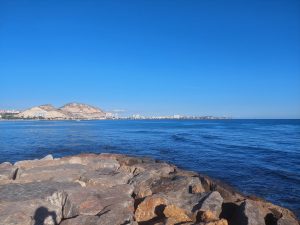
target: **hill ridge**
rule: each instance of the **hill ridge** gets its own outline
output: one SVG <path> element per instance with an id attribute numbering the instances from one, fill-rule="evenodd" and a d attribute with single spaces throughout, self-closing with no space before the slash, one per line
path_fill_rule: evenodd
<path id="1" fill-rule="evenodd" d="M 69 102 L 71 103 L 67 103 L 60 107 L 56 108 L 51 104 L 45 104 L 37 106 L 32 107 L 23 111 L 17 115 L 18 118 L 35 119 L 33 118 L 48 119 L 59 119 L 63 120 L 70 119 L 84 119 L 88 120 L 93 119 L 106 119 L 107 113 L 101 109 L 97 107 L 88 104 L 75 102 Z"/>

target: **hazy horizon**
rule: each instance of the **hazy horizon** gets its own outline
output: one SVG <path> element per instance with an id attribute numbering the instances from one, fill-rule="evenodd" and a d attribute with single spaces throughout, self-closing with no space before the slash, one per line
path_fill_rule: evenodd
<path id="1" fill-rule="evenodd" d="M 188 114 L 190 113 L 183 114 L 179 114 L 175 112 L 167 114 L 151 113 L 153 114 L 145 113 L 140 113 L 143 111 L 131 111 L 131 112 L 121 109 L 111 109 L 109 110 L 105 109 L 98 105 L 93 105 L 85 102 L 81 102 L 73 101 L 72 102 L 68 102 L 64 104 L 60 105 L 55 105 L 51 103 L 48 103 L 37 105 L 32 106 L 24 108 L 8 108 L 5 110 L 17 110 L 24 111 L 33 107 L 44 105 L 51 105 L 55 107 L 55 108 L 59 108 L 67 104 L 71 103 L 86 104 L 95 107 L 99 108 L 105 112 L 114 113 L 120 117 L 126 117 L 139 114 L 139 115 L 144 116 L 150 117 L 167 116 L 179 115 L 184 116 L 207 116 L 220 117 L 224 117 L 232 119 L 283 119 L 295 119 L 299 121 L 300 117 L 291 118 L 287 118 L 281 117 L 282 118 L 276 117 L 272 117 L 274 118 L 268 117 L 233 117 L 229 115 L 211 114 Z"/>
<path id="2" fill-rule="evenodd" d="M 173 115 L 171 114 L 226 116 L 237 118 L 300 118 L 300 2 L 291 0 L 267 1 L 148 1 L 79 1 L 0 1 L 0 109 L 25 109 L 33 106 L 50 103 L 57 107 L 69 102 L 81 102 L 96 106 L 108 111 L 121 110 L 127 115 L 138 113 L 144 115 Z"/>

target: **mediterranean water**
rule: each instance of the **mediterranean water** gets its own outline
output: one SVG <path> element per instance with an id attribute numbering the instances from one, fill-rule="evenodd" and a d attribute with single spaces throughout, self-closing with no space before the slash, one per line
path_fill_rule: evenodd
<path id="1" fill-rule="evenodd" d="M 103 153 L 122 153 L 137 156 L 148 156 L 173 163 L 182 168 L 199 172 L 221 180 L 246 194 L 253 195 L 264 198 L 274 203 L 292 209 L 300 218 L 300 120 L 119 120 L 109 121 L 0 121 L 0 163 L 6 161 L 13 162 L 21 160 L 40 158 L 48 154 L 58 157 L 86 152 Z"/>

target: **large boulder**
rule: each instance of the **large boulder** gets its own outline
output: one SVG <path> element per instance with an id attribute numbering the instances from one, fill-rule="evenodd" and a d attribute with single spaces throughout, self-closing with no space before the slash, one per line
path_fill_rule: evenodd
<path id="1" fill-rule="evenodd" d="M 203 221 L 208 222 L 218 219 L 222 210 L 223 199 L 218 191 L 214 191 L 210 193 L 200 202 L 198 208 L 197 206 L 197 210 L 201 216 Z"/>
<path id="2" fill-rule="evenodd" d="M 165 197 L 166 196 L 160 195 L 151 195 L 153 196 L 146 197 L 144 201 L 141 201 L 143 202 L 139 204 L 135 212 L 135 220 L 138 222 L 148 222 L 154 219 L 161 219 L 159 218 L 163 217 L 163 211 L 168 202 Z"/>
<path id="3" fill-rule="evenodd" d="M 111 187 L 124 184 L 127 184 L 129 180 L 133 177 L 133 174 L 120 171 L 118 171 L 108 168 L 103 168 L 105 169 L 91 170 L 84 173 L 80 176 L 80 181 L 84 182 L 88 185 L 93 186 L 97 185 L 98 186 L 103 186 L 108 188 Z"/>
<path id="4" fill-rule="evenodd" d="M 284 216 L 282 216 L 279 220 L 278 218 L 277 225 L 299 225 L 300 223 L 295 220 L 297 219 L 293 218 L 288 218 Z"/>
<path id="5" fill-rule="evenodd" d="M 10 179 L 15 179 L 16 174 L 17 170 L 17 168 L 13 166 L 12 165 L 12 164 L 5 162 L 6 163 L 1 163 L 0 166 L 0 182 L 3 181 L 12 180 Z"/>
<path id="6" fill-rule="evenodd" d="M 37 182 L 50 180 L 55 181 L 70 182 L 74 181 L 79 180 L 82 174 L 86 172 L 88 168 L 87 167 L 80 164 L 60 164 L 62 165 L 48 166 L 41 166 L 39 167 L 19 169 L 18 172 L 17 178 L 18 182 L 30 182 L 35 181 Z"/>
<path id="7" fill-rule="evenodd" d="M 169 191 L 165 193 L 160 193 L 154 194 L 145 198 L 138 206 L 135 213 L 135 217 L 138 222 L 152 221 L 156 221 L 167 217 L 170 224 L 170 221 L 174 221 L 178 223 L 197 222 L 198 220 L 197 216 L 201 208 L 198 208 L 203 204 L 203 212 L 210 210 L 214 213 L 214 220 L 217 220 L 221 210 L 223 198 L 215 193 L 200 193 L 194 194 L 187 191 L 183 191 L 180 189 L 177 191 Z"/>
<path id="8" fill-rule="evenodd" d="M 265 215 L 261 208 L 260 207 L 255 201 L 250 200 L 246 199 L 248 200 L 243 201 L 235 212 L 233 220 L 233 224 L 246 225 L 265 225 Z"/>
<path id="9" fill-rule="evenodd" d="M 175 176 L 169 176 L 171 177 L 162 178 L 151 183 L 151 187 L 150 188 L 152 193 L 162 193 L 175 192 L 196 193 L 201 193 L 205 192 L 204 188 L 202 186 L 200 179 L 197 177 L 176 176 Z"/>
<path id="10" fill-rule="evenodd" d="M 131 209 L 133 214 L 134 205 L 134 201 L 131 196 L 133 189 L 130 185 L 126 184 L 127 185 L 121 185 L 117 186 L 107 189 L 100 189 L 97 187 L 80 188 L 67 191 L 67 197 L 64 208 L 64 218 L 69 218 L 74 217 L 80 215 L 86 215 L 95 216 L 101 214 L 102 210 L 106 209 L 108 207 L 113 207 L 115 204 L 119 207 L 123 205 L 126 209 Z"/>
<path id="11" fill-rule="evenodd" d="M 169 218 L 169 224 L 172 220 L 175 223 L 191 222 L 195 220 L 192 212 L 182 207 L 180 207 L 174 204 L 168 204 L 165 208 L 163 212 L 165 216 L 165 217 Z"/>
<path id="12" fill-rule="evenodd" d="M 77 188 L 79 184 L 73 183 L 61 183 L 48 181 L 46 182 L 36 182 L 21 184 L 12 184 L 0 185 L 0 224 L 6 225 L 15 224 L 30 225 L 33 223 L 37 224 L 54 225 L 59 223 L 63 217 L 63 208 L 66 198 L 66 190 Z"/>

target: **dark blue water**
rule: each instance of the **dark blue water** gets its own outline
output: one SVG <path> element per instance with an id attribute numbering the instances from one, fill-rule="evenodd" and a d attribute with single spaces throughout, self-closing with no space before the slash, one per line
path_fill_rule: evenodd
<path id="1" fill-rule="evenodd" d="M 299 216 L 300 212 L 300 120 L 219 120 L 197 121 L 186 120 L 182 121 L 176 120 L 172 121 L 43 121 L 0 121 L 0 162 L 7 161 L 14 162 L 18 160 L 40 158 L 48 154 L 52 154 L 57 157 L 85 152 L 107 152 L 149 156 L 159 159 L 166 160 L 186 169 L 197 171 L 222 180 L 237 188 L 247 194 L 254 194 L 277 204 L 290 208 Z"/>

